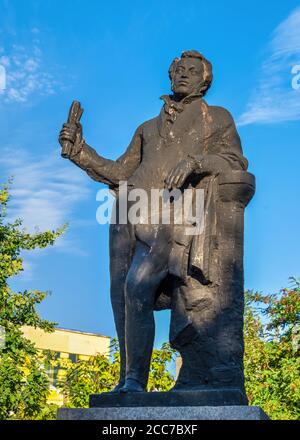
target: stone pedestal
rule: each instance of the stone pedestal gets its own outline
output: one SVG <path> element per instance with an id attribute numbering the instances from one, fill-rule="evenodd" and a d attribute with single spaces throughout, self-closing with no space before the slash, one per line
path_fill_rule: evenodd
<path id="1" fill-rule="evenodd" d="M 60 408 L 58 411 L 58 420 L 122 420 L 177 420 L 181 421 L 186 420 L 268 420 L 267 416 L 260 407 L 242 406 L 180 406 L 178 407 L 128 407 L 88 408 L 78 409 Z"/>

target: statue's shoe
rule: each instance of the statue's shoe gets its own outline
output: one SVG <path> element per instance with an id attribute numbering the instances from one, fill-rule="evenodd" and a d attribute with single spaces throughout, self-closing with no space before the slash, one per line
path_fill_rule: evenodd
<path id="1" fill-rule="evenodd" d="M 119 392 L 123 393 L 134 392 L 145 392 L 145 388 L 137 381 L 133 379 L 127 379 L 124 386 L 121 388 L 120 388 Z"/>
<path id="2" fill-rule="evenodd" d="M 119 393 L 122 388 L 125 384 L 125 381 L 121 381 L 110 391 L 108 392 L 111 393 Z"/>

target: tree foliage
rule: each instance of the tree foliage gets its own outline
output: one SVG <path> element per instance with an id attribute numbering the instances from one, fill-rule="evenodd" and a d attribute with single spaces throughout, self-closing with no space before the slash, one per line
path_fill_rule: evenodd
<path id="1" fill-rule="evenodd" d="M 245 329 L 245 365 L 246 389 L 250 404 L 261 406 L 272 419 L 300 419 L 300 325 L 300 283 L 292 277 L 292 287 L 283 289 L 275 294 L 263 295 L 256 292 L 246 292 Z"/>
<path id="2" fill-rule="evenodd" d="M 1 331 L 4 338 L 0 352 L 0 419 L 15 418 L 33 418 L 41 412 L 45 406 L 49 385 L 49 381 L 42 364 L 40 356 L 33 343 L 24 337 L 21 329 L 24 324 L 48 331 L 52 331 L 54 323 L 41 319 L 36 309 L 37 304 L 41 303 L 48 293 L 37 290 L 26 290 L 22 292 L 15 292 L 10 288 L 8 283 L 9 279 L 23 271 L 23 262 L 21 256 L 23 250 L 29 251 L 38 248 L 44 248 L 54 243 L 56 239 L 63 233 L 64 227 L 55 231 L 38 232 L 34 234 L 29 234 L 22 227 L 22 220 L 17 220 L 10 223 L 7 219 L 7 207 L 9 199 L 9 185 L 4 185 L 0 190 L 0 321 Z"/>

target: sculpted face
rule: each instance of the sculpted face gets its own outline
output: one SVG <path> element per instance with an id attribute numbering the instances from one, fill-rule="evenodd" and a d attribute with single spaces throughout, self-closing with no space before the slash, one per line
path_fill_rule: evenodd
<path id="1" fill-rule="evenodd" d="M 177 63 L 173 78 L 172 87 L 173 91 L 178 97 L 182 98 L 198 91 L 203 80 L 203 72 L 204 74 L 203 64 L 200 59 L 187 57 L 188 58 L 183 58 Z"/>

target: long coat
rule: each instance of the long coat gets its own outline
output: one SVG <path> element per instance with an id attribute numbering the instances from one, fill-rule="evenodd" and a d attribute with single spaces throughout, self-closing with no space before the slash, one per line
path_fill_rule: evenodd
<path id="1" fill-rule="evenodd" d="M 95 180 L 105 183 L 118 192 L 119 181 L 127 181 L 128 188 L 142 188 L 148 191 L 152 188 L 162 189 L 164 185 L 164 180 L 172 169 L 182 160 L 190 156 L 197 160 L 201 166 L 201 172 L 197 176 L 192 185 L 203 190 L 204 194 L 205 229 L 201 236 L 187 237 L 183 232 L 183 228 L 177 228 L 176 235 L 169 261 L 169 272 L 185 280 L 190 266 L 199 270 L 208 281 L 211 276 L 210 271 L 210 259 L 215 234 L 211 229 L 214 225 L 216 194 L 216 176 L 236 170 L 247 170 L 248 163 L 243 155 L 240 140 L 233 119 L 228 111 L 221 107 L 210 106 L 198 95 L 188 97 L 179 103 L 175 102 L 172 96 L 162 96 L 165 103 L 159 115 L 138 127 L 125 153 L 115 161 L 108 160 L 97 154 L 95 150 L 85 144 L 80 152 L 73 160 L 76 164 L 82 168 Z M 135 233 L 131 233 L 132 241 Z"/>

